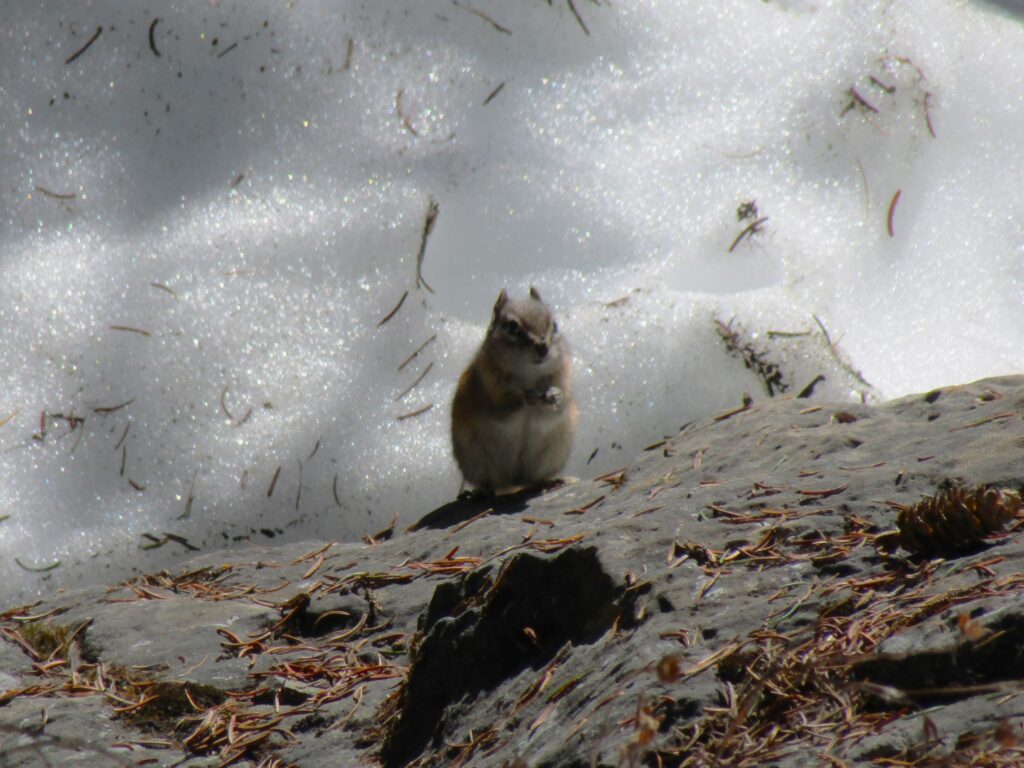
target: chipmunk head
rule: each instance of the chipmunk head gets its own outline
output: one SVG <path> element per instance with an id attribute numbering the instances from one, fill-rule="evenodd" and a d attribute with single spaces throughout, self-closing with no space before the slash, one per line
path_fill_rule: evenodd
<path id="1" fill-rule="evenodd" d="M 538 291 L 531 285 L 529 297 L 521 300 L 512 300 L 503 288 L 494 306 L 492 319 L 486 339 L 496 352 L 521 364 L 534 365 L 545 369 L 558 365 L 561 348 L 558 326 L 551 311 L 543 301 Z"/>

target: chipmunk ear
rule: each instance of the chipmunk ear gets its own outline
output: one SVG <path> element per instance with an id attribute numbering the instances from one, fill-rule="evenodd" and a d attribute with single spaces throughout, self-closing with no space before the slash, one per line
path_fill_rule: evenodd
<path id="1" fill-rule="evenodd" d="M 503 288 L 499 294 L 494 306 L 493 311 L 494 316 L 497 317 L 509 300 L 509 297 L 506 290 Z"/>
<path id="2" fill-rule="evenodd" d="M 529 294 L 531 298 L 542 302 L 543 300 L 535 287 L 531 285 Z"/>

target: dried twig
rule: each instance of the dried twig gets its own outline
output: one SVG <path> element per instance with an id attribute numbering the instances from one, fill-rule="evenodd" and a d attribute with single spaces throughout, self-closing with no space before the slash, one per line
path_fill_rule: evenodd
<path id="1" fill-rule="evenodd" d="M 64 63 L 67 65 L 71 64 L 87 51 L 99 37 L 103 30 L 103 26 L 99 26 L 91 38 L 78 50 L 66 59 Z"/>
<path id="2" fill-rule="evenodd" d="M 181 515 L 179 515 L 178 519 L 189 519 L 191 515 L 193 501 L 199 470 L 197 469 L 194 473 L 190 486 L 184 509 Z"/>
<path id="3" fill-rule="evenodd" d="M 394 398 L 394 402 L 398 402 L 401 400 L 420 384 L 423 379 L 425 378 L 432 368 L 434 363 L 435 362 L 431 361 L 413 383 L 409 385 L 406 389 L 402 391 Z"/>
<path id="4" fill-rule="evenodd" d="M 406 129 L 414 136 L 419 136 L 418 132 L 413 125 L 410 116 L 403 111 L 402 100 L 404 93 L 404 89 L 400 88 L 396 93 L 395 104 L 395 108 L 396 114 Z"/>
<path id="5" fill-rule="evenodd" d="M 744 228 L 736 237 L 728 249 L 728 253 L 732 253 L 744 237 L 751 237 L 761 231 L 761 227 L 768 219 L 767 215 L 756 219 Z"/>
<path id="6" fill-rule="evenodd" d="M 456 7 L 469 12 L 477 16 L 486 22 L 497 31 L 507 35 L 511 35 L 512 31 L 498 23 L 494 19 L 482 12 L 476 9 L 458 2 L 458 0 L 452 0 L 452 4 Z"/>
<path id="7" fill-rule="evenodd" d="M 377 327 L 381 327 L 394 317 L 401 308 L 409 294 L 409 290 L 405 290 L 395 307 L 380 321 L 378 322 Z"/>
<path id="8" fill-rule="evenodd" d="M 930 106 L 930 102 L 932 94 L 929 92 L 924 93 L 923 106 L 925 117 L 927 127 L 932 138 L 936 138 L 936 134 L 931 117 Z"/>
<path id="9" fill-rule="evenodd" d="M 410 363 L 431 343 L 436 340 L 437 334 L 435 333 L 425 341 L 412 353 L 398 366 L 397 370 L 401 371 Z"/>
<path id="10" fill-rule="evenodd" d="M 433 402 L 420 408 L 408 413 L 402 414 L 396 417 L 396 421 L 402 421 L 419 416 L 427 412 L 433 408 Z"/>
<path id="11" fill-rule="evenodd" d="M 268 498 L 272 496 L 274 492 L 276 485 L 282 469 L 281 465 L 278 465 L 272 477 L 271 481 L 267 490 L 266 495 Z"/>
<path id="12" fill-rule="evenodd" d="M 124 402 L 114 406 L 98 407 L 93 407 L 92 409 L 95 414 L 107 414 L 115 412 L 124 408 L 136 401 L 134 397 Z"/>
<path id="13" fill-rule="evenodd" d="M 783 393 L 788 390 L 790 385 L 786 382 L 781 368 L 776 364 L 770 361 L 766 350 L 754 348 L 752 340 L 742 337 L 740 331 L 733 327 L 734 319 L 726 323 L 716 318 L 714 321 L 716 329 L 728 352 L 740 357 L 746 368 L 756 375 L 762 382 L 769 397 L 773 397 L 778 393 Z"/>
<path id="14" fill-rule="evenodd" d="M 149 46 L 152 52 L 156 57 L 160 58 L 161 55 L 156 46 L 155 39 L 155 30 L 160 18 L 154 18 L 149 28 L 148 36 Z"/>
<path id="15" fill-rule="evenodd" d="M 148 337 L 152 334 L 147 330 L 135 327 L 120 325 L 112 325 L 108 327 L 112 330 L 134 333 Z"/>
<path id="16" fill-rule="evenodd" d="M 354 52 L 354 40 L 349 36 L 346 50 L 346 54 L 342 69 L 347 72 L 350 69 Z"/>
<path id="17" fill-rule="evenodd" d="M 484 106 L 488 105 L 501 91 L 505 86 L 506 84 L 503 80 L 497 87 L 493 89 L 485 99 L 482 104 Z"/>
<path id="18" fill-rule="evenodd" d="M 34 190 L 48 197 L 60 200 L 68 200 L 77 199 L 77 193 L 60 193 L 54 192 L 42 186 L 36 185 Z"/>
<path id="19" fill-rule="evenodd" d="M 901 191 L 899 188 L 893 196 L 888 209 L 887 220 L 887 232 L 890 237 L 894 237 L 894 224 L 893 226 L 895 208 L 901 196 Z"/>
<path id="20" fill-rule="evenodd" d="M 589 30 L 584 22 L 575 5 L 574 0 L 567 0 L 568 6 L 580 27 L 587 36 L 591 36 Z"/>
<path id="21" fill-rule="evenodd" d="M 431 293 L 435 292 L 422 276 L 422 269 L 428 240 L 439 214 L 439 204 L 432 198 L 430 198 L 421 236 L 421 240 L 416 259 L 416 285 L 425 287 Z"/>
<path id="22" fill-rule="evenodd" d="M 177 294 L 169 287 L 163 284 L 159 283 L 151 282 L 150 286 L 159 290 L 161 290 L 171 295 L 172 297 L 177 298 Z"/>
<path id="23" fill-rule="evenodd" d="M 850 101 L 841 112 L 840 117 L 844 116 L 850 111 L 854 109 L 861 111 L 865 111 L 876 114 L 880 111 L 869 102 L 857 91 L 855 87 L 851 86 L 846 93 L 850 96 Z"/>
<path id="24" fill-rule="evenodd" d="M 833 342 L 826 328 L 820 318 L 816 315 L 811 315 L 817 325 L 823 336 L 833 358 L 840 367 L 864 386 L 873 389 L 872 385 L 865 379 L 862 373 L 845 360 L 838 347 L 839 341 Z"/>

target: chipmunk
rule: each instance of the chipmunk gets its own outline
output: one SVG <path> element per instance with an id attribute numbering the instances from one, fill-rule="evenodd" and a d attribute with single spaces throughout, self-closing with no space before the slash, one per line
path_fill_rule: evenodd
<path id="1" fill-rule="evenodd" d="M 569 458 L 578 412 L 571 390 L 570 378 L 571 358 L 566 344 L 559 334 L 557 323 L 536 289 L 531 286 L 529 298 L 512 301 L 503 288 L 494 306 L 492 319 L 480 349 L 460 378 L 452 404 L 452 439 L 454 455 L 466 481 L 481 491 L 492 492 L 539 485 L 555 477 Z"/>

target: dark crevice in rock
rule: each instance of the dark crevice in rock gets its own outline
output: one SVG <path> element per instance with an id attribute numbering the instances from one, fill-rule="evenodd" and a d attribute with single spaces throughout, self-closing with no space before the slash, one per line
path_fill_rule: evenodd
<path id="1" fill-rule="evenodd" d="M 975 641 L 946 642 L 906 653 L 884 653 L 862 660 L 852 667 L 853 678 L 892 687 L 922 706 L 932 706 L 978 695 L 977 686 L 1024 679 L 1024 619 L 1020 612 L 1015 611 L 984 624 L 984 635 Z"/>
<path id="2" fill-rule="evenodd" d="M 283 705 L 288 706 L 297 706 L 305 703 L 309 698 L 308 694 L 298 691 L 286 685 L 282 685 L 264 689 L 255 694 L 252 699 L 253 703 L 258 705 L 277 706 Z"/>
<path id="3" fill-rule="evenodd" d="M 334 718 L 326 716 L 320 713 L 313 713 L 300 719 L 292 726 L 291 731 L 294 733 L 303 733 L 311 731 L 315 731 L 317 736 L 321 735 L 325 730 L 335 722 Z"/>
<path id="4" fill-rule="evenodd" d="M 125 720 L 144 731 L 161 734 L 173 733 L 182 735 L 188 733 L 189 725 L 184 719 L 195 715 L 198 706 L 201 711 L 223 703 L 228 697 L 224 692 L 212 686 L 190 682 L 185 683 L 164 681 L 139 681 L 128 684 L 130 692 L 144 698 L 145 703 L 132 709 L 124 716 Z"/>
<path id="5" fill-rule="evenodd" d="M 812 561 L 812 565 L 819 574 L 838 577 L 848 577 L 858 573 L 857 567 L 848 563 L 832 561 Z"/>
<path id="6" fill-rule="evenodd" d="M 415 654 L 400 702 L 400 717 L 385 739 L 381 755 L 385 768 L 399 768 L 418 755 L 432 742 L 438 742 L 444 730 L 445 709 L 451 704 L 491 690 L 529 667 L 537 669 L 548 663 L 566 643 L 577 645 L 595 643 L 617 620 L 633 614 L 623 587 L 617 586 L 602 567 L 595 548 L 571 548 L 552 558 L 523 553 L 509 560 L 492 581 L 486 570 L 471 573 L 461 580 L 440 585 L 420 623 L 421 640 Z"/>
<path id="7" fill-rule="evenodd" d="M 71 644 L 77 644 L 82 660 L 92 663 L 98 663 L 100 659 L 100 650 L 89 636 L 90 620 L 83 620 L 66 625 L 54 622 L 40 621 L 28 622 L 23 625 L 22 633 L 25 643 L 37 653 L 40 659 L 47 659 L 53 657 L 68 657 Z"/>
<path id="8" fill-rule="evenodd" d="M 372 608 L 368 600 L 350 594 L 347 600 L 340 600 L 335 604 L 322 605 L 319 601 L 312 601 L 301 616 L 297 631 L 299 637 L 324 637 L 338 631 L 350 629 L 359 623 L 364 615 L 369 619 Z"/>
<path id="9" fill-rule="evenodd" d="M 660 720 L 659 733 L 669 733 L 674 725 L 698 717 L 702 712 L 706 702 L 698 699 L 681 697 L 679 698 L 663 697 L 654 708 L 654 713 Z"/>
<path id="10" fill-rule="evenodd" d="M 361 623 L 374 623 L 378 618 L 375 604 L 367 588 L 364 595 L 355 594 L 333 595 L 327 599 L 312 599 L 308 593 L 300 593 L 288 601 L 278 606 L 281 617 L 280 621 L 270 623 L 267 628 L 279 633 L 283 631 L 300 638 L 315 638 L 324 637 L 333 633 L 350 629 Z"/>

